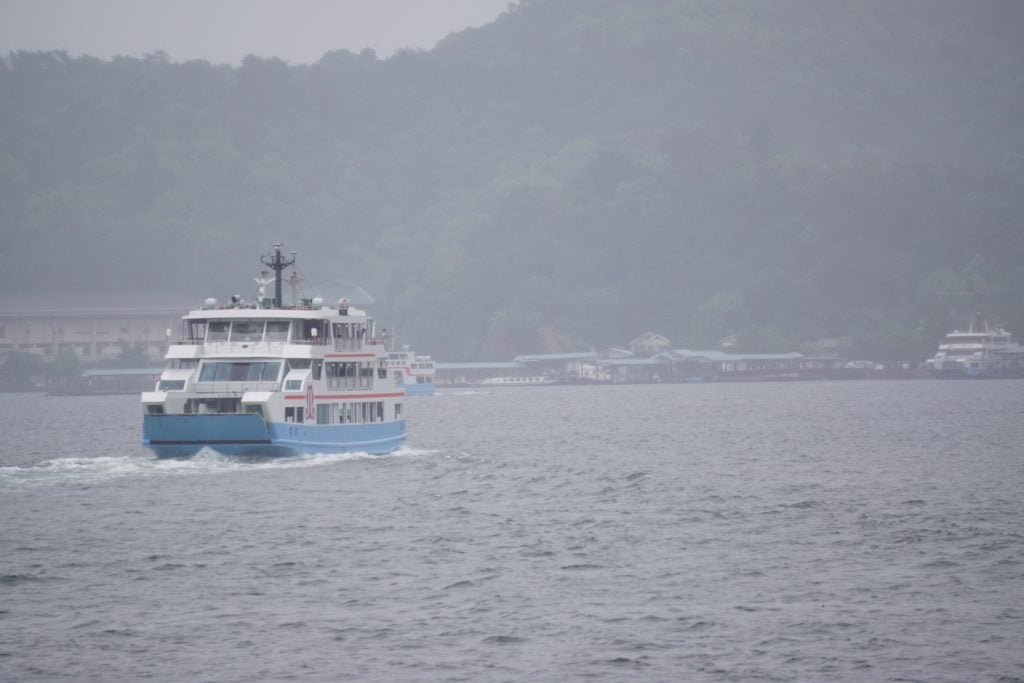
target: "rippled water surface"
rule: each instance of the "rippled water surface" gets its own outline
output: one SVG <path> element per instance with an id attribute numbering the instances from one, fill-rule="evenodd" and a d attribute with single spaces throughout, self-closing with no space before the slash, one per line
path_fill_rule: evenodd
<path id="1" fill-rule="evenodd" d="M 395 455 L 241 459 L 205 453 L 189 460 L 156 460 L 138 445 L 141 420 L 137 397 L 0 396 L 0 680 L 155 680 L 584 681 L 1023 681 L 1024 668 L 1024 381 L 852 381 L 846 382 L 595 387 L 534 387 L 457 391 L 406 400 L 411 437 Z"/>

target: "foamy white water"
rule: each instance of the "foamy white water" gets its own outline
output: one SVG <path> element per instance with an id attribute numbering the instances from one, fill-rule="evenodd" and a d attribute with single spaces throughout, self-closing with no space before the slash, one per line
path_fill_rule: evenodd
<path id="1" fill-rule="evenodd" d="M 125 478 L 223 474 L 256 471 L 320 467 L 353 460 L 427 456 L 437 451 L 404 447 L 385 455 L 373 455 L 365 453 L 325 454 L 309 454 L 286 457 L 240 457 L 224 455 L 209 449 L 204 449 L 191 458 L 170 459 L 144 455 L 73 457 L 58 458 L 24 466 L 0 466 L 0 492 L 4 487 L 91 483 Z"/>

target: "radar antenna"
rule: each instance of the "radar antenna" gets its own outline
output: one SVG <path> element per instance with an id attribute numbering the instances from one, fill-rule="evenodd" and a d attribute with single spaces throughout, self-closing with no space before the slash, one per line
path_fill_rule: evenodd
<path id="1" fill-rule="evenodd" d="M 271 256 L 261 256 L 261 262 L 273 270 L 276 276 L 275 281 L 275 296 L 273 304 L 275 308 L 282 308 L 282 274 L 285 268 L 295 263 L 295 252 L 291 252 L 292 258 L 287 261 L 283 256 L 281 251 L 282 243 L 272 244 L 276 252 Z"/>

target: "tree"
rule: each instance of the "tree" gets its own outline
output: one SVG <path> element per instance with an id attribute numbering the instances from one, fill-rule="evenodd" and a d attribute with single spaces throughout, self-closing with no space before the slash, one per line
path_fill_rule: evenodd
<path id="1" fill-rule="evenodd" d="M 50 376 L 55 383 L 60 384 L 68 384 L 81 376 L 83 367 L 82 361 L 76 352 L 70 349 L 62 349 L 50 364 L 47 369 Z"/>
<path id="2" fill-rule="evenodd" d="M 28 391 L 36 387 L 32 377 L 39 375 L 43 368 L 43 363 L 40 356 L 27 352 L 13 351 L 6 354 L 0 367 L 0 390 L 9 391 Z"/>

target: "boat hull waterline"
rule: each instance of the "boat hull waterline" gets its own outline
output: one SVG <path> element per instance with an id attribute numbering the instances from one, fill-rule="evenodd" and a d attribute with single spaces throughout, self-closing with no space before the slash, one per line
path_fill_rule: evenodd
<path id="1" fill-rule="evenodd" d="M 161 457 L 180 457 L 194 455 L 205 447 L 227 455 L 261 455 L 290 456 L 306 454 L 336 454 L 354 452 L 381 454 L 392 452 L 403 444 L 406 438 L 404 421 L 378 424 L 325 426 L 317 425 L 298 425 L 291 423 L 267 423 L 259 415 L 146 415 L 143 419 L 143 443 Z"/>

